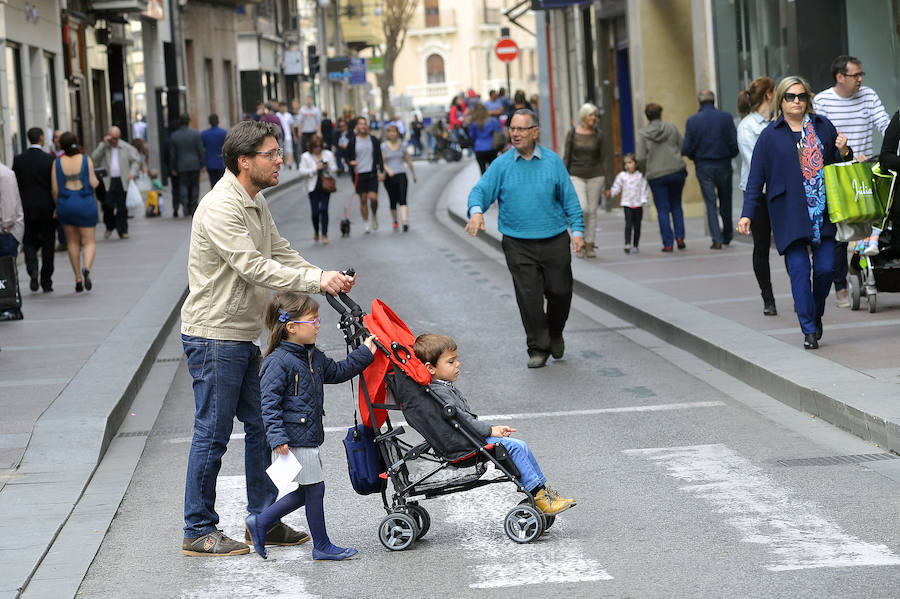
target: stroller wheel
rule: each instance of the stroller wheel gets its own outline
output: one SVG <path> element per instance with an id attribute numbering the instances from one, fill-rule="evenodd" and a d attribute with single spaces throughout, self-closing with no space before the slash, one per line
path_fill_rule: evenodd
<path id="1" fill-rule="evenodd" d="M 861 288 L 861 284 L 859 276 L 855 274 L 851 274 L 849 277 L 849 288 L 850 310 L 859 310 L 860 304 Z"/>
<path id="2" fill-rule="evenodd" d="M 866 299 L 867 297 L 868 309 L 869 313 L 875 313 L 877 308 L 876 309 L 877 304 L 876 303 L 877 293 L 871 292 L 873 293 L 867 293 Z"/>
<path id="3" fill-rule="evenodd" d="M 555 521 L 555 515 L 542 514 L 544 522 L 544 533 L 552 527 Z M 529 499 L 523 499 L 518 505 L 530 505 Z"/>
<path id="4" fill-rule="evenodd" d="M 509 511 L 504 522 L 504 529 L 508 537 L 513 541 L 517 543 L 529 543 L 540 537 L 544 530 L 544 521 L 543 514 L 535 508 L 529 505 L 518 505 Z"/>
<path id="5" fill-rule="evenodd" d="M 400 551 L 409 547 L 415 539 L 417 535 L 418 528 L 414 520 L 406 514 L 395 512 L 385 517 L 382 521 L 379 527 L 379 538 L 383 546 L 392 551 Z"/>
<path id="6" fill-rule="evenodd" d="M 417 504 L 410 503 L 406 505 L 409 517 L 412 517 L 416 524 L 418 532 L 416 536 L 416 540 L 421 539 L 427 533 L 430 528 L 431 521 L 429 513 L 424 508 Z"/>

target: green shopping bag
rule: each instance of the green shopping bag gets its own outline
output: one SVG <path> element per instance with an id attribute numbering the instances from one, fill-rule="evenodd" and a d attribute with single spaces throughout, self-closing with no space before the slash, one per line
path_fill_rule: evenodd
<path id="1" fill-rule="evenodd" d="M 882 169 L 880 163 L 876 163 L 873 167 L 873 191 L 875 198 L 885 209 L 885 211 L 889 210 L 894 196 L 896 192 L 896 173 L 887 169 Z"/>
<path id="2" fill-rule="evenodd" d="M 874 179 L 871 163 L 846 162 L 824 166 L 824 175 L 829 218 L 834 223 L 842 222 L 853 223 L 870 223 L 883 217 L 885 206 L 879 202 L 874 193 Z"/>

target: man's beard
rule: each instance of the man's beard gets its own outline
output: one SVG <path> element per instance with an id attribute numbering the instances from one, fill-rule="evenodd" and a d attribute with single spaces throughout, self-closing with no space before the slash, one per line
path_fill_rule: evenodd
<path id="1" fill-rule="evenodd" d="M 273 183 L 271 181 L 271 174 L 268 178 L 257 176 L 251 173 L 251 182 L 253 185 L 261 190 L 277 185 L 277 182 Z"/>

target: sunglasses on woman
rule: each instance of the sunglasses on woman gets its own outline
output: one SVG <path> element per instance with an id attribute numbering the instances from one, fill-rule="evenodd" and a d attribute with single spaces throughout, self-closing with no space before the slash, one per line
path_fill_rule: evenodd
<path id="1" fill-rule="evenodd" d="M 795 100 L 799 100 L 801 102 L 808 102 L 809 98 L 809 94 L 806 92 L 802 92 L 798 94 L 794 93 L 786 92 L 784 95 L 784 100 L 789 103 L 793 103 Z"/>

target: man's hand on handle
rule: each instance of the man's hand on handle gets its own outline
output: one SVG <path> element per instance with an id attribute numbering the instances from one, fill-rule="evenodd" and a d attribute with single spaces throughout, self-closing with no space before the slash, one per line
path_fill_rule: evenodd
<path id="1" fill-rule="evenodd" d="M 323 293 L 328 293 L 332 295 L 336 295 L 340 292 L 348 293 L 355 282 L 355 276 L 352 277 L 337 271 L 323 271 L 320 280 L 320 286 Z"/>
<path id="2" fill-rule="evenodd" d="M 485 229 L 484 218 L 482 213 L 473 213 L 470 218 L 464 229 L 470 236 L 475 237 L 479 231 L 484 231 Z"/>

